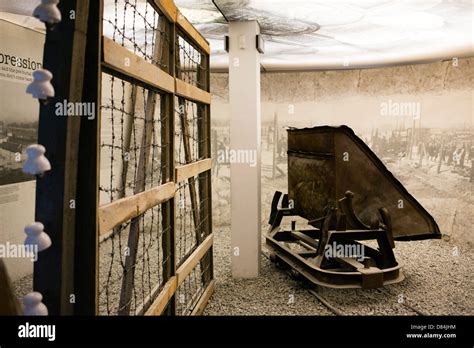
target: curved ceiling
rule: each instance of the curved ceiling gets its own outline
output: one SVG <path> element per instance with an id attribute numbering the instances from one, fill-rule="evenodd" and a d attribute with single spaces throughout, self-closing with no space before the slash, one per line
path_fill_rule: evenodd
<path id="1" fill-rule="evenodd" d="M 284 0 L 180 0 L 174 0 L 181 11 L 211 43 L 211 69 L 216 70 L 227 70 L 228 56 L 224 49 L 224 37 L 227 33 L 227 21 L 242 20 L 258 20 L 265 39 L 265 53 L 261 58 L 262 68 L 269 70 L 351 69 L 415 63 L 474 56 L 474 0 Z M 21 15 L 31 16 L 32 10 L 41 0 L 0 0 L 0 18 L 6 18 L 42 30 L 42 24 L 32 17 L 16 16 Z M 4 12 L 18 14 L 11 15 Z M 142 3 L 146 0 L 137 0 Z"/>
<path id="2" fill-rule="evenodd" d="M 405 64 L 474 56 L 474 5 L 472 0 L 307 0 L 303 1 L 259 0 L 176 0 L 175 2 L 182 12 L 210 42 L 212 51 L 211 64 L 212 69 L 227 69 L 228 56 L 224 49 L 223 37 L 227 32 L 227 21 L 242 20 L 258 20 L 265 39 L 265 53 L 261 58 L 261 64 L 265 70 L 275 70 L 341 69 Z"/>

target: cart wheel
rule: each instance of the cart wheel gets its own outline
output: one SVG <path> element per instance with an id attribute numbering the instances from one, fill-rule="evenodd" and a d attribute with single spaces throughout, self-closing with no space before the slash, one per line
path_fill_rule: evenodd
<path id="1" fill-rule="evenodd" d="M 272 252 L 269 256 L 269 259 L 272 263 L 276 263 L 277 261 L 276 255 L 273 253 Z"/>

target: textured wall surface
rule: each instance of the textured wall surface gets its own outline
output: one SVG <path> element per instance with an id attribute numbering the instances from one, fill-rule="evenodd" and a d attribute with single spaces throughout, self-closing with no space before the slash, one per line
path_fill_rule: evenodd
<path id="1" fill-rule="evenodd" d="M 397 94 L 442 93 L 446 91 L 465 90 L 474 90 L 474 58 L 457 60 L 457 67 L 453 61 L 440 62 L 425 64 L 369 69 L 299 72 L 263 73 L 261 81 L 262 85 L 262 102 L 300 102 L 332 99 L 337 96 L 353 96 L 357 95 L 372 96 L 386 96 Z M 217 102 L 228 102 L 228 73 L 212 73 L 211 78 L 211 92 Z"/>
<path id="2" fill-rule="evenodd" d="M 367 133 L 376 128 L 382 131 L 389 131 L 393 129 L 410 127 L 413 121 L 408 117 L 389 117 L 381 115 L 382 106 L 389 103 L 415 103 L 421 110 L 417 126 L 433 128 L 463 128 L 473 126 L 474 112 L 474 58 L 435 63 L 381 68 L 328 71 L 263 73 L 261 80 L 262 122 L 272 122 L 276 114 L 281 126 L 305 127 L 326 124 L 333 125 L 346 124 L 359 133 Z M 211 77 L 211 91 L 213 96 L 212 119 L 224 126 L 228 122 L 230 111 L 228 96 L 228 73 L 213 73 Z"/>
<path id="3" fill-rule="evenodd" d="M 278 182 L 272 179 L 272 152 L 275 147 L 272 136 L 268 136 L 276 119 L 280 136 L 285 137 L 284 126 L 307 127 L 318 125 L 348 125 L 360 136 L 367 140 L 377 131 L 379 135 L 389 137 L 394 129 L 422 128 L 431 128 L 431 134 L 443 134 L 466 133 L 474 127 L 474 58 L 459 60 L 457 66 L 451 61 L 376 69 L 275 73 L 263 73 L 261 78 L 262 124 L 262 202 L 263 216 L 268 216 L 269 203 L 275 190 L 286 190 L 286 178 Z M 437 173 L 437 162 L 425 160 L 422 168 L 418 167 L 419 157 L 417 153 L 412 160 L 400 161 L 393 157 L 389 168 L 407 188 L 435 218 L 443 232 L 462 244 L 474 241 L 468 225 L 472 222 L 469 208 L 473 204 L 468 192 L 471 185 L 466 176 L 455 173 L 452 165 L 442 164 L 441 173 Z M 217 141 L 226 140 L 231 106 L 228 101 L 228 74 L 211 74 L 211 91 L 213 96 L 212 115 Z M 226 221 L 228 214 L 225 209 L 228 199 L 223 193 L 231 195 L 221 179 L 215 186 L 221 197 L 216 197 L 215 221 Z M 414 121 L 411 115 L 384 114 L 381 109 L 388 104 L 402 104 L 415 105 L 420 114 Z M 464 136 L 463 140 L 474 143 L 474 138 Z M 218 175 L 225 176 L 229 173 L 222 169 Z M 284 166 L 287 160 L 283 158 L 280 165 Z"/>

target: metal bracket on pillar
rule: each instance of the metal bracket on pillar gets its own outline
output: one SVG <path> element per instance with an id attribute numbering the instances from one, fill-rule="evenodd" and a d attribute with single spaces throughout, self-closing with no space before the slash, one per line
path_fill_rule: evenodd
<path id="1" fill-rule="evenodd" d="M 264 40 L 262 35 L 261 34 L 257 34 L 259 35 L 256 35 L 256 48 L 259 53 L 263 54 L 264 52 Z"/>

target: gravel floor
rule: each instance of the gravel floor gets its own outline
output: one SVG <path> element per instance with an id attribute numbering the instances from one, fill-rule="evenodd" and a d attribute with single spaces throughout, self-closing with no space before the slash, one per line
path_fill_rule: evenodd
<path id="1" fill-rule="evenodd" d="M 27 294 L 33 290 L 33 274 L 31 274 L 24 277 L 13 282 L 13 285 L 15 293 L 18 299 L 21 299 Z"/>
<path id="2" fill-rule="evenodd" d="M 349 315 L 416 315 L 414 311 L 399 303 L 401 299 L 407 304 L 427 314 L 434 315 L 474 315 L 474 277 L 472 271 L 474 260 L 474 252 L 469 248 L 460 248 L 445 240 L 427 240 L 414 242 L 396 242 L 395 255 L 402 265 L 405 279 L 400 283 L 384 287 L 382 290 L 374 289 L 369 290 L 355 289 L 339 290 L 320 287 L 316 291 L 336 308 Z M 278 269 L 266 257 L 262 256 L 262 271 L 259 278 L 246 280 L 232 279 L 230 272 L 230 227 L 220 227 L 215 230 L 214 267 L 216 282 L 216 289 L 204 313 L 206 315 L 334 315 L 313 296 L 303 282 L 294 280 L 284 271 Z M 18 298 L 23 297 L 31 288 L 32 277 L 28 276 L 14 283 Z"/>
<path id="3" fill-rule="evenodd" d="M 472 269 L 474 254 L 471 249 L 459 249 L 446 240 L 427 240 L 415 242 L 397 242 L 395 251 L 398 261 L 402 263 L 405 280 L 398 284 L 391 285 L 379 290 L 347 289 L 341 290 L 318 287 L 317 292 L 336 308 L 348 315 L 416 315 L 415 311 L 398 302 L 400 301 L 429 315 L 474 315 L 474 297 L 472 291 L 474 284 Z M 216 289 L 204 313 L 206 315 L 334 315 L 313 296 L 303 282 L 293 280 L 287 273 L 276 268 L 266 257 L 262 256 L 262 269 L 260 277 L 253 279 L 232 279 L 230 272 L 230 227 L 221 227 L 215 230 L 215 266 Z"/>
<path id="4" fill-rule="evenodd" d="M 406 278 L 401 283 L 387 286 L 382 289 L 367 290 L 355 289 L 339 290 L 319 287 L 316 291 L 335 307 L 348 315 L 416 315 L 410 306 L 425 314 L 438 315 L 474 315 L 474 281 L 473 268 L 474 250 L 473 215 L 474 201 L 472 187 L 467 178 L 454 173 L 449 167 L 443 165 L 441 173 L 437 174 L 437 163 L 428 162 L 421 168 L 415 166 L 413 161 L 404 160 L 388 164 L 389 168 L 407 188 L 434 217 L 443 233 L 443 239 L 408 242 L 396 242 L 395 254 Z M 262 256 L 262 271 L 259 278 L 248 280 L 234 280 L 230 274 L 230 227 L 225 226 L 229 218 L 230 187 L 226 178 L 230 173 L 224 165 L 212 184 L 220 189 L 214 191 L 215 255 L 216 290 L 205 312 L 208 315 L 230 315 L 234 314 L 255 315 L 277 314 L 286 315 L 333 315 L 299 282 L 289 277 L 286 272 L 279 270 L 266 258 Z M 287 191 L 287 177 L 280 176 L 272 180 L 269 169 L 262 166 L 262 233 L 268 229 L 264 221 L 268 218 L 271 199 L 276 190 Z M 262 156 L 264 164 L 270 155 L 266 151 Z M 285 164 L 281 163 L 282 171 L 287 172 Z M 292 297 L 294 302 L 288 303 Z"/>
<path id="5" fill-rule="evenodd" d="M 434 315 L 474 315 L 474 276 L 472 272 L 474 259 L 473 206 L 472 185 L 465 178 L 451 172 L 448 168 L 444 168 L 440 174 L 436 174 L 436 167 L 432 163 L 422 168 L 415 168 L 411 162 L 402 161 L 388 166 L 407 188 L 436 219 L 443 234 L 443 239 L 411 242 L 396 242 L 395 252 L 397 259 L 402 265 L 405 280 L 398 284 L 387 286 L 382 289 L 366 290 L 356 289 L 338 290 L 319 287 L 316 291 L 335 307 L 348 315 L 415 315 L 415 311 L 405 305 L 411 306 L 424 313 Z M 285 272 L 278 269 L 266 258 L 262 256 L 262 270 L 259 278 L 246 280 L 232 279 L 230 271 L 230 237 L 229 216 L 230 189 L 228 167 L 222 166 L 213 182 L 214 208 L 214 261 L 216 289 L 204 314 L 209 315 L 335 315 L 312 296 L 303 282 L 294 280 Z M 276 189 L 285 191 L 287 184 L 285 176 L 271 181 L 269 170 L 262 169 L 262 231 L 266 231 L 267 226 L 264 222 L 268 217 L 270 203 Z M 28 276 L 14 283 L 19 299 L 32 289 L 32 277 Z"/>
<path id="6" fill-rule="evenodd" d="M 313 296 L 298 282 L 292 280 L 286 273 L 279 270 L 266 258 L 262 255 L 262 269 L 261 276 L 255 279 L 232 279 L 230 272 L 230 227 L 221 227 L 214 230 L 214 273 L 216 281 L 216 288 L 203 315 L 310 315 L 316 313 L 323 315 L 333 314 Z"/>

